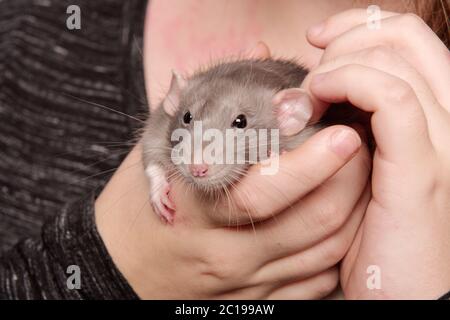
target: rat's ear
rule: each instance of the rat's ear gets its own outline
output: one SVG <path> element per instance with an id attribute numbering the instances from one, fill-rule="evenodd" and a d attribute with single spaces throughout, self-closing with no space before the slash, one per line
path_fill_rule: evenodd
<path id="1" fill-rule="evenodd" d="M 172 77 L 169 90 L 163 102 L 163 107 L 166 113 L 172 116 L 175 114 L 179 107 L 181 91 L 186 85 L 186 80 L 180 75 L 176 71 L 172 71 Z"/>
<path id="2" fill-rule="evenodd" d="M 313 113 L 313 107 L 309 96 L 304 90 L 297 88 L 290 88 L 282 90 L 276 94 L 272 100 L 276 113 L 281 135 L 286 136 L 295 135 L 305 128 Z"/>

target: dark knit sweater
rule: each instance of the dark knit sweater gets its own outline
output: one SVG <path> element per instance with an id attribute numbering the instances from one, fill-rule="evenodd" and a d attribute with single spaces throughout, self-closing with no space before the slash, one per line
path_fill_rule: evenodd
<path id="1" fill-rule="evenodd" d="M 112 262 L 99 236 L 94 222 L 93 207 L 94 199 L 129 150 L 128 144 L 139 122 L 92 104 L 101 104 L 133 116 L 143 117 L 147 110 L 143 76 L 141 49 L 146 0 L 5 0 L 0 2 L 0 297 L 8 299 L 129 299 L 138 298 Z M 81 10 L 81 30 L 69 30 L 66 25 L 67 9 L 71 5 L 78 5 Z M 66 281 L 69 276 L 66 272 L 69 265 L 78 265 L 81 271 L 81 290 L 69 290 Z"/>

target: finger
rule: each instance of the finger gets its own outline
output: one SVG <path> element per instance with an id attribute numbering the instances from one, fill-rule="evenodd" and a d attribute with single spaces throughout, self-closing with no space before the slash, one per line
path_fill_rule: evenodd
<path id="1" fill-rule="evenodd" d="M 430 88 L 422 76 L 401 56 L 391 49 L 385 46 L 378 46 L 353 52 L 343 55 L 337 56 L 329 61 L 325 62 L 320 66 L 304 81 L 304 85 L 308 86 L 314 74 L 327 72 L 346 65 L 353 64 L 359 64 L 382 71 L 394 76 L 398 77 L 410 84 L 416 94 L 425 113 L 430 131 L 432 141 L 438 141 L 446 136 L 439 131 L 447 130 L 448 124 L 448 114 L 439 104 Z"/>
<path id="2" fill-rule="evenodd" d="M 349 219 L 336 233 L 308 249 L 286 257 L 281 259 L 276 259 L 271 261 L 258 270 L 254 275 L 254 279 L 255 283 L 268 282 L 292 281 L 295 279 L 312 277 L 314 275 L 332 267 L 342 260 L 350 247 L 364 215 L 371 195 L 369 185 L 367 185 L 365 191 L 352 211 Z M 296 237 L 301 238 L 305 236 L 299 229 Z"/>
<path id="3" fill-rule="evenodd" d="M 366 17 L 360 12 L 361 24 L 358 25 L 341 34 L 336 35 L 333 29 L 327 25 L 322 34 L 316 37 L 317 41 L 321 40 L 326 49 L 321 61 L 326 62 L 334 59 L 338 56 L 347 54 L 351 52 L 355 51 L 355 44 L 357 44 L 356 50 L 360 50 L 381 45 L 386 46 L 397 52 L 416 69 L 424 78 L 440 103 L 448 111 L 450 111 L 450 96 L 448 89 L 450 86 L 450 53 L 448 49 L 431 29 L 426 24 L 423 20 L 413 14 L 395 15 L 382 20 L 379 28 L 371 30 L 363 22 Z M 337 20 L 333 25 L 338 24 Z"/>
<path id="4" fill-rule="evenodd" d="M 334 267 L 314 277 L 289 284 L 269 293 L 267 299 L 274 300 L 296 300 L 319 299 L 323 298 L 329 295 L 337 288 L 339 281 L 339 275 L 338 268 Z"/>
<path id="5" fill-rule="evenodd" d="M 335 233 L 349 220 L 350 215 L 364 190 L 366 186 L 370 170 L 370 158 L 365 145 L 352 160 L 330 179 L 300 200 L 293 206 L 281 214 L 257 227 L 256 237 L 269 259 L 280 258 L 294 254 L 311 247 Z M 351 188 L 344 187 L 351 181 Z"/>
<path id="6" fill-rule="evenodd" d="M 227 234 L 232 237 L 225 242 L 233 252 L 243 251 L 247 257 L 251 253 L 254 261 L 258 263 L 256 270 L 262 265 L 272 260 L 279 259 L 307 249 L 324 240 L 337 231 L 345 224 L 359 199 L 365 188 L 370 170 L 370 158 L 366 147 L 363 147 L 349 163 L 330 179 L 296 203 L 293 207 L 269 220 L 254 226 L 254 228 L 242 229 L 235 233 Z M 351 181 L 352 188 L 342 187 Z"/>
<path id="7" fill-rule="evenodd" d="M 364 26 L 369 29 L 373 29 L 374 23 L 386 18 L 399 15 L 398 13 L 383 11 L 377 11 L 375 7 L 371 7 L 375 10 L 367 9 L 352 9 L 338 13 L 319 23 L 310 27 L 307 31 L 307 39 L 314 46 L 325 49 L 329 44 L 332 41 L 339 36 L 353 28 L 359 26 Z"/>
<path id="8" fill-rule="evenodd" d="M 368 112 L 373 112 L 372 119 L 372 129 L 377 145 L 377 150 L 383 159 L 389 162 L 398 164 L 421 165 L 424 158 L 429 156 L 433 151 L 428 132 L 427 124 L 423 110 L 411 86 L 403 80 L 378 70 L 359 65 L 347 65 L 323 74 L 315 75 L 310 85 L 311 92 L 320 99 L 330 102 L 341 102 L 348 101 L 356 107 Z"/>
<path id="9" fill-rule="evenodd" d="M 341 126 L 333 126 L 322 130 L 310 138 L 298 148 L 279 157 L 278 172 L 274 175 L 261 175 L 261 164 L 255 165 L 250 168 L 247 174 L 231 192 L 231 197 L 239 210 L 250 215 L 255 221 L 263 220 L 271 217 L 278 212 L 284 209 L 321 184 L 333 175 L 353 157 L 361 145 L 361 141 L 357 133 L 352 128 Z"/>
<path id="10" fill-rule="evenodd" d="M 320 120 L 323 115 L 327 110 L 330 104 L 325 102 L 318 99 L 314 96 L 310 94 L 310 92 L 308 84 L 308 80 L 310 77 L 311 72 L 305 78 L 300 87 L 302 89 L 306 91 L 313 107 L 313 113 L 309 121 L 309 123 L 316 123 Z"/>
<path id="11" fill-rule="evenodd" d="M 260 41 L 246 54 L 245 55 L 246 57 L 252 59 L 266 59 L 270 58 L 271 55 L 270 50 L 266 43 L 262 41 Z"/>

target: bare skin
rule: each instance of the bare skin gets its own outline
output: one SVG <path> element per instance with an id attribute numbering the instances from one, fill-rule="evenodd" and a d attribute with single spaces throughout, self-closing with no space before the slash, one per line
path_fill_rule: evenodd
<path id="1" fill-rule="evenodd" d="M 336 265 L 348 249 L 362 218 L 369 195 L 366 187 L 369 167 L 366 148 L 362 148 L 358 135 L 350 128 L 335 126 L 323 130 L 299 148 L 280 158 L 280 166 L 287 169 L 265 181 L 270 186 L 262 191 L 272 195 L 281 193 L 287 196 L 286 201 L 273 201 L 262 210 L 257 210 L 256 198 L 243 202 L 239 191 L 231 195 L 236 205 L 235 213 L 246 217 L 250 212 L 254 220 L 267 220 L 252 227 L 228 228 L 205 219 L 209 214 L 181 185 L 173 184 L 171 196 L 177 206 L 176 219 L 171 227 L 162 223 L 150 207 L 148 195 L 149 189 L 141 161 L 141 149 L 140 144 L 133 150 L 110 181 L 96 202 L 96 218 L 99 231 L 115 263 L 141 298 L 204 299 L 226 298 L 255 299 L 318 299 L 330 294 L 338 284 L 338 271 Z M 354 181 L 355 188 L 351 194 L 340 187 L 350 180 Z M 328 159 L 321 171 L 315 168 L 319 159 Z M 298 168 L 298 159 L 304 159 L 302 168 Z M 313 177 L 309 173 L 313 170 L 318 173 Z M 228 210 L 226 202 L 220 209 Z M 318 199 L 327 199 L 318 205 Z"/>
<path id="2" fill-rule="evenodd" d="M 308 27 L 346 9 L 357 7 L 366 8 L 369 3 L 359 0 L 319 0 L 315 1 L 305 0 L 260 1 L 254 0 L 203 1 L 193 0 L 172 2 L 156 0 L 148 7 L 145 40 L 145 59 L 147 84 L 151 105 L 155 107 L 164 95 L 170 82 L 171 70 L 175 69 L 181 72 L 189 72 L 200 66 L 225 57 L 240 55 L 254 47 L 257 42 L 262 41 L 268 45 L 273 56 L 280 57 L 297 58 L 310 69 L 318 64 L 323 50 L 313 46 L 306 40 L 305 35 Z M 399 1 L 371 1 L 381 5 L 382 9 L 400 12 L 403 8 Z"/>
<path id="3" fill-rule="evenodd" d="M 282 157 L 281 162 L 295 175 L 277 175 L 271 180 L 262 181 L 258 175 L 249 176 L 242 184 L 241 194 L 247 194 L 255 185 L 275 194 L 281 191 L 287 198 L 285 202 L 264 202 L 266 198 L 250 197 L 246 199 L 233 195 L 239 209 L 243 212 L 250 207 L 256 220 L 268 218 L 267 222 L 257 226 L 256 231 L 215 228 L 202 220 L 202 208 L 179 186 L 174 185 L 173 198 L 184 207 L 178 214 L 179 219 L 172 229 L 163 225 L 151 211 L 148 201 L 148 187 L 143 171 L 139 145 L 131 152 L 96 202 L 96 220 L 101 235 L 114 261 L 141 298 L 258 298 L 308 299 L 325 297 L 334 289 L 339 280 L 337 265 L 350 248 L 341 275 L 346 296 L 350 298 L 395 297 L 415 297 L 436 298 L 450 283 L 441 277 L 450 268 L 444 251 L 428 257 L 418 270 L 430 270 L 429 278 L 438 279 L 425 287 L 423 276 L 412 282 L 413 272 L 402 278 L 398 272 L 404 265 L 380 261 L 388 275 L 400 279 L 384 291 L 369 292 L 357 284 L 366 282 L 365 266 L 372 261 L 368 258 L 378 242 L 372 234 L 364 231 L 380 227 L 373 224 L 377 219 L 366 219 L 354 240 L 371 196 L 370 187 L 383 190 L 376 176 L 370 186 L 366 185 L 370 164 L 367 153 L 354 130 L 343 127 L 332 127 L 322 131 L 294 152 Z M 167 10 L 162 0 L 155 0 L 150 7 L 147 20 L 144 53 L 147 89 L 153 106 L 163 96 L 170 80 L 170 69 L 175 67 L 181 71 L 188 71 L 194 66 L 232 54 L 241 54 L 260 40 L 266 40 L 275 56 L 301 56 L 307 67 L 328 70 L 332 69 L 322 57 L 324 50 L 330 59 L 347 54 L 327 47 L 338 35 L 325 38 L 305 37 L 308 27 L 338 12 L 357 6 L 368 5 L 357 1 L 276 1 L 260 1 L 257 6 L 251 1 L 226 1 L 228 7 L 224 8 L 216 2 L 183 1 Z M 448 177 L 442 176 L 438 181 L 431 177 L 426 181 L 435 181 L 439 187 L 438 198 L 430 200 L 420 194 L 421 179 L 415 180 L 418 198 L 423 199 L 419 207 L 436 212 L 436 218 L 417 218 L 412 226 L 447 225 L 445 194 L 450 190 Z M 311 85 L 310 78 L 303 86 L 310 91 L 317 105 L 316 118 L 326 107 L 327 101 L 345 99 L 337 87 Z M 430 241 L 428 245 L 446 248 L 445 227 L 434 229 L 434 238 L 421 237 Z M 433 87 L 434 92 L 427 96 L 436 96 L 444 107 L 448 107 L 448 100 L 442 90 Z M 448 151 L 441 146 L 438 158 L 423 165 L 439 167 Z M 336 28 L 343 31 L 355 27 L 348 16 Z M 422 259 L 414 255 L 414 250 L 401 261 L 413 265 Z M 388 207 L 387 214 L 402 211 L 401 202 Z M 445 136 L 442 130 L 433 130 L 432 136 L 439 141 Z M 386 243 L 387 252 L 402 239 Z M 167 28 L 178 17 L 178 27 Z M 433 83 L 436 77 L 428 74 L 426 81 Z M 382 5 L 385 9 L 399 11 L 403 9 Z M 418 229 L 418 233 L 426 236 L 427 228 Z M 353 190 L 348 190 L 348 181 L 353 181 Z M 376 215 L 372 205 L 368 217 Z M 450 127 L 447 122 L 440 127 Z M 421 68 L 419 60 L 415 65 Z"/>
<path id="4" fill-rule="evenodd" d="M 311 77 L 310 91 L 321 101 L 332 102 L 349 101 L 358 108 L 373 113 L 371 125 L 377 145 L 373 159 L 372 194 L 363 223 L 353 244 L 343 263 L 341 281 L 347 298 L 358 299 L 382 298 L 387 299 L 437 299 L 450 289 L 450 233 L 450 151 L 448 140 L 450 133 L 450 77 L 450 53 L 443 43 L 421 19 L 414 15 L 399 15 L 392 12 L 382 12 L 381 28 L 375 32 L 367 32 L 365 25 L 365 12 L 361 10 L 350 10 L 331 17 L 323 24 L 310 30 L 308 38 L 312 44 L 326 49 L 320 64 Z M 380 273 L 380 289 L 370 290 L 362 280 L 367 273 L 369 266 L 375 266 Z M 360 80 L 356 84 L 353 80 L 357 73 Z"/>

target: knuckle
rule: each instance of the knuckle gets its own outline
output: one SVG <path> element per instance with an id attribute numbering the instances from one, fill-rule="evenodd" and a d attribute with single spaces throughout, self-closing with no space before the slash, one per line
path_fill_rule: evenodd
<path id="1" fill-rule="evenodd" d="M 426 25 L 423 19 L 416 14 L 412 13 L 405 13 L 405 14 L 399 16 L 400 21 L 400 25 L 401 24 L 409 30 L 407 31 L 412 31 L 409 29 L 414 28 L 422 28 Z"/>
<path id="2" fill-rule="evenodd" d="M 399 107 L 404 106 L 408 106 L 412 105 L 411 103 L 415 98 L 415 94 L 413 88 L 406 82 L 400 79 L 396 79 L 387 84 L 384 96 L 385 103 L 398 105 Z"/>
<path id="3" fill-rule="evenodd" d="M 333 269 L 326 272 L 320 276 L 321 278 L 316 288 L 316 292 L 317 296 L 322 297 L 328 296 L 331 293 L 335 290 L 338 285 L 339 281 L 339 277 L 337 269 Z"/>
<path id="4" fill-rule="evenodd" d="M 352 63 L 339 68 L 338 70 L 342 72 L 346 77 L 350 78 L 354 76 L 354 74 L 357 74 L 361 72 L 361 71 L 366 68 L 362 65 L 357 63 Z"/>
<path id="5" fill-rule="evenodd" d="M 319 209 L 319 213 L 317 216 L 317 222 L 327 233 L 331 233 L 337 230 L 341 227 L 345 220 L 345 216 L 336 203 L 332 201 L 325 201 L 321 204 L 322 208 Z"/>
<path id="6" fill-rule="evenodd" d="M 386 65 L 390 65 L 394 61 L 394 57 L 395 55 L 393 50 L 387 46 L 380 45 L 375 47 L 368 50 L 366 54 L 365 60 L 368 62 L 376 62 L 380 64 Z"/>
<path id="7" fill-rule="evenodd" d="M 344 256 L 348 248 L 349 244 L 345 241 L 342 239 L 337 239 L 334 244 L 329 247 L 325 253 L 325 257 L 324 258 L 327 262 L 330 265 L 334 265 L 340 261 Z"/>
<path id="8" fill-rule="evenodd" d="M 231 282 L 239 277 L 239 269 L 235 267 L 236 261 L 230 255 L 226 254 L 227 250 L 218 250 L 214 251 L 210 250 L 206 250 L 205 255 L 202 262 L 201 274 L 215 279 L 221 282 Z"/>

